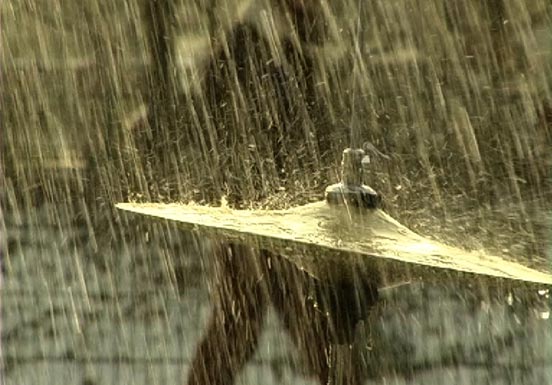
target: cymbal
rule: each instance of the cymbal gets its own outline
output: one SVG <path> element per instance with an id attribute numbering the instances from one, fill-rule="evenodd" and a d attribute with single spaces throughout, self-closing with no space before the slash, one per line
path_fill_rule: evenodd
<path id="1" fill-rule="evenodd" d="M 212 207 L 193 204 L 120 203 L 115 206 L 122 210 L 176 223 L 186 229 L 208 237 L 246 243 L 285 257 L 293 262 L 301 269 L 319 279 L 343 280 L 360 277 L 372 280 L 383 286 L 403 281 L 458 279 L 472 281 L 480 279 L 510 284 L 523 284 L 552 285 L 552 273 L 526 267 L 518 261 L 480 251 L 468 251 L 424 237 L 410 230 L 379 208 L 367 208 L 350 205 L 333 205 L 321 201 L 284 210 L 237 210 L 226 207 Z"/>

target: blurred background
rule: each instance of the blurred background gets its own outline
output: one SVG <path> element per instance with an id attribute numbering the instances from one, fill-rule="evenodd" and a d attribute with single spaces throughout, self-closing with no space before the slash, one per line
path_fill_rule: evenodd
<path id="1" fill-rule="evenodd" d="M 2 226 L 2 375 L 6 384 L 53 384 L 183 383 L 189 361 L 209 313 L 209 245 L 174 227 L 116 213 L 113 203 L 127 200 L 219 204 L 222 197 L 235 207 L 287 207 L 321 199 L 325 186 L 337 180 L 342 149 L 349 146 L 367 148 L 372 160 L 366 182 L 383 195 L 386 211 L 419 233 L 470 249 L 483 248 L 536 267 L 549 266 L 552 195 L 552 6 L 548 0 L 373 1 L 241 0 L 92 0 L 79 2 L 10 0 L 2 2 L 1 96 Z M 371 383 L 543 384 L 552 381 L 551 335 L 548 292 L 491 292 L 485 289 L 419 283 L 391 291 L 358 342 Z M 301 359 L 274 316 L 269 319 L 260 350 L 239 379 L 240 383 L 312 383 L 302 371 Z"/>

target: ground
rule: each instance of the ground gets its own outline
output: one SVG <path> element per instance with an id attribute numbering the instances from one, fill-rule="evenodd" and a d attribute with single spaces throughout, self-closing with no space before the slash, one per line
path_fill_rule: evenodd
<path id="1" fill-rule="evenodd" d="M 95 237 L 102 246 L 97 249 L 91 245 L 89 231 L 63 223 L 48 223 L 48 213 L 60 212 L 60 207 L 36 209 L 35 223 L 31 219 L 18 223 L 12 216 L 7 218 L 10 252 L 5 262 L 6 274 L 2 298 L 4 375 L 6 384 L 164 384 L 182 384 L 191 358 L 210 312 L 208 276 L 208 242 L 190 237 L 171 227 L 149 225 L 140 220 L 129 219 L 125 223 L 135 234 L 124 234 L 124 241 L 103 243 L 100 236 Z M 515 292 L 486 292 L 485 287 L 460 287 L 445 283 L 432 285 L 419 283 L 385 291 L 382 303 L 369 322 L 358 330 L 360 343 L 355 348 L 362 351 L 371 384 L 543 384 L 552 382 L 552 332 L 546 299 L 537 293 Z M 239 377 L 238 384 L 315 384 L 302 370 L 300 356 L 280 325 L 276 315 L 270 312 L 258 352 Z"/>

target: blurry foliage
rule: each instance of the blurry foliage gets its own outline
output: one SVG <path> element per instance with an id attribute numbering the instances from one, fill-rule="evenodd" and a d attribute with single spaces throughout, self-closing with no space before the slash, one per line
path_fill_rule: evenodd
<path id="1" fill-rule="evenodd" d="M 548 0 L 445 1 L 441 0 L 324 2 L 302 12 L 293 1 L 110 1 L 65 2 L 58 0 L 2 2 L 2 162 L 5 172 L 5 198 L 12 210 L 19 201 L 64 200 L 74 205 L 75 216 L 111 210 L 112 202 L 129 199 L 217 201 L 226 194 L 235 205 L 286 206 L 320 198 L 325 185 L 337 179 L 341 149 L 368 141 L 391 159 L 375 158 L 368 183 L 384 194 L 389 211 L 409 222 L 408 213 L 431 209 L 434 215 L 477 209 L 480 217 L 464 216 L 463 224 L 480 230 L 485 208 L 503 207 L 501 226 L 528 239 L 544 238 L 542 212 L 551 202 L 552 95 L 551 91 L 552 7 Z M 168 15 L 163 25 L 154 24 L 153 11 Z M 166 56 L 162 56 L 160 42 L 171 42 Z M 417 218 L 410 225 L 426 225 Z M 152 35 L 153 24 L 160 35 Z"/>

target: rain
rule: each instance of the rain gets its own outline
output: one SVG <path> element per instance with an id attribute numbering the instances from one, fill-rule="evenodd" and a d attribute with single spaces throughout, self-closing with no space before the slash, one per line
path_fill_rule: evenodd
<path id="1" fill-rule="evenodd" d="M 552 252 L 552 4 L 547 0 L 372 0 L 182 0 L 60 1 L 7 0 L 1 3 L 0 195 L 1 315 L 0 383 L 5 384 L 404 384 L 552 384 L 552 333 L 548 286 L 496 281 L 483 276 L 468 280 L 449 278 L 437 269 L 424 270 L 424 279 L 376 283 L 356 278 L 335 282 L 312 273 L 312 265 L 331 272 L 344 268 L 315 247 L 293 259 L 247 242 L 237 243 L 175 224 L 118 210 L 119 202 L 183 204 L 227 210 L 292 210 L 325 200 L 325 189 L 341 180 L 343 150 L 363 149 L 362 181 L 377 193 L 386 214 L 432 242 L 497 256 L 540 271 L 550 271 Z M 354 232 L 337 241 L 337 250 L 356 236 Z M 289 239 L 280 247 L 294 247 Z"/>

